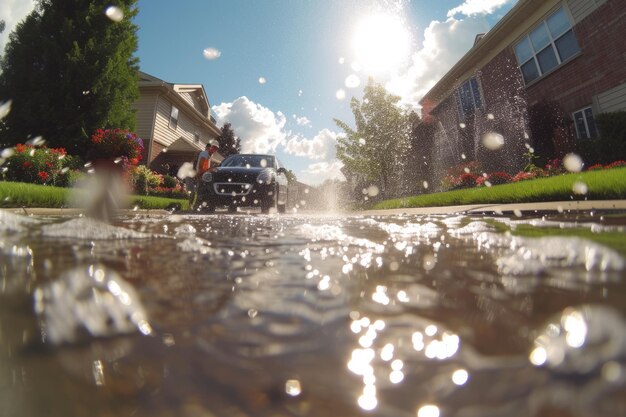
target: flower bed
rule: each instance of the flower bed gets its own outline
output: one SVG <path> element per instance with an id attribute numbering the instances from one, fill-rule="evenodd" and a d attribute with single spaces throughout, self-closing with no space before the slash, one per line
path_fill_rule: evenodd
<path id="1" fill-rule="evenodd" d="M 465 188 L 497 185 L 517 182 L 539 178 L 556 176 L 568 173 L 564 166 L 563 161 L 559 159 L 552 159 L 543 168 L 530 163 L 526 166 L 525 170 L 512 175 L 505 172 L 480 173 L 480 167 L 479 163 L 475 161 L 463 164 L 450 168 L 442 181 L 442 188 L 445 190 L 453 190 Z M 626 161 L 618 160 L 606 165 L 598 164 L 593 165 L 587 168 L 586 171 L 594 171 L 626 167 Z"/>
<path id="2" fill-rule="evenodd" d="M 22 182 L 65 187 L 71 185 L 72 179 L 75 175 L 75 170 L 81 163 L 80 158 L 67 155 L 65 149 L 61 148 L 48 148 L 44 146 L 39 147 L 28 144 L 18 144 L 13 148 L 3 150 L 3 157 L 0 161 L 2 175 L 2 179 L 7 181 Z"/>

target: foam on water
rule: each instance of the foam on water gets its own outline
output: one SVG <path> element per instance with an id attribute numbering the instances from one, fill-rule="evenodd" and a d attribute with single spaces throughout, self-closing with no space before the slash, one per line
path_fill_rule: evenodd
<path id="1" fill-rule="evenodd" d="M 608 248 L 585 239 L 574 237 L 549 237 L 531 238 L 511 237 L 511 247 L 518 247 L 512 254 L 499 257 L 496 262 L 501 273 L 519 275 L 533 275 L 551 267 L 569 268 L 574 267 L 583 267 L 588 271 L 622 271 L 626 266 L 625 260 L 616 252 Z"/>
<path id="2" fill-rule="evenodd" d="M 111 336 L 139 331 L 146 335 L 152 332 L 145 310 L 133 286 L 127 282 L 114 270 L 98 265 L 72 269 L 65 273 L 57 280 L 38 287 L 33 293 L 34 309 L 40 319 L 41 333 L 44 341 L 56 345 L 79 342 L 94 337 Z"/>
<path id="3" fill-rule="evenodd" d="M 106 223 L 90 218 L 75 218 L 62 223 L 50 224 L 42 226 L 41 229 L 43 236 L 52 237 L 63 237 L 88 240 L 121 239 L 140 239 L 153 237 L 151 235 L 120 227 L 110 225 Z"/>
<path id="4" fill-rule="evenodd" d="M 28 226 L 40 223 L 39 220 L 24 216 L 12 213 L 4 210 L 0 210 L 0 232 L 18 232 L 25 231 Z"/>

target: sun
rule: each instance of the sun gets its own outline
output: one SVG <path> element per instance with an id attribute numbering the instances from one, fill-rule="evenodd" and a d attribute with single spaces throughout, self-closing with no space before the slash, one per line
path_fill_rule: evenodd
<path id="1" fill-rule="evenodd" d="M 357 60 L 365 71 L 371 74 L 376 74 L 393 71 L 402 65 L 409 57 L 411 36 L 404 23 L 399 17 L 388 14 L 373 14 L 364 18 L 356 27 L 353 40 L 353 45 Z"/>

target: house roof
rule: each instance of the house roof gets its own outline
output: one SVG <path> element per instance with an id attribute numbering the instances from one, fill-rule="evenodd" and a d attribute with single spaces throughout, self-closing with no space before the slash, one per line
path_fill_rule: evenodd
<path id="1" fill-rule="evenodd" d="M 427 93 L 419 102 L 423 105 L 428 102 L 431 109 L 448 96 L 450 90 L 454 88 L 485 65 L 498 54 L 510 45 L 517 39 L 532 25 L 551 8 L 560 3 L 560 0 L 519 0 L 517 4 L 487 33 L 481 37 L 477 37 L 473 46 Z"/>
<path id="2" fill-rule="evenodd" d="M 202 84 L 176 84 L 165 81 L 139 70 L 139 85 L 140 89 L 158 89 L 167 95 L 180 108 L 186 108 L 189 115 L 193 116 L 196 120 L 204 125 L 215 134 L 218 135 L 221 133 L 215 124 L 214 120 L 210 117 L 210 106 L 206 92 Z M 189 104 L 181 95 L 181 93 L 188 93 L 192 95 L 201 106 L 202 111 L 198 111 L 195 107 Z"/>

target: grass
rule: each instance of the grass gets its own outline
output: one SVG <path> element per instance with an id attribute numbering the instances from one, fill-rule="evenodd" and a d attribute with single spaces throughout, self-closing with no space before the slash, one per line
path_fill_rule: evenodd
<path id="1" fill-rule="evenodd" d="M 519 203 L 553 201 L 580 200 L 584 199 L 593 200 L 626 199 L 626 168 L 616 168 L 611 170 L 592 171 L 524 181 L 496 186 L 456 190 L 383 201 L 376 203 L 372 209 L 381 209 L 448 206 L 454 205 Z M 584 195 L 575 195 L 572 188 L 576 182 L 584 183 L 589 191 Z"/>
<path id="2" fill-rule="evenodd" d="M 72 190 L 67 188 L 56 187 L 25 183 L 0 181 L 0 208 L 18 208 L 22 207 L 39 208 L 65 208 L 72 207 L 69 203 Z M 179 204 L 182 209 L 188 209 L 188 200 L 133 195 L 129 197 L 129 207 L 137 207 L 143 209 L 165 209 L 175 204 Z"/>
<path id="3" fill-rule="evenodd" d="M 516 224 L 514 228 L 496 219 L 485 219 L 486 222 L 495 228 L 498 233 L 510 233 L 511 235 L 523 237 L 543 237 L 548 236 L 571 237 L 576 237 L 586 239 L 611 248 L 626 257 L 626 237 L 622 231 L 602 231 L 601 233 L 595 232 L 587 227 L 564 228 L 556 227 L 538 227 L 528 224 Z"/>

